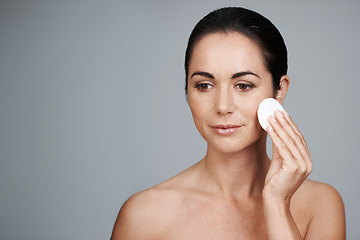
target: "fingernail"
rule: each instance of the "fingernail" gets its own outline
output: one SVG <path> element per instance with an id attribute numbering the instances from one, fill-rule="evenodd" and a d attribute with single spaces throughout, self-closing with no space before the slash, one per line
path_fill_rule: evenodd
<path id="1" fill-rule="evenodd" d="M 274 131 L 271 125 L 268 125 L 268 131 Z"/>
<path id="2" fill-rule="evenodd" d="M 278 110 L 277 109 L 277 114 L 281 117 L 283 118 L 284 117 L 283 113 Z"/>
<path id="3" fill-rule="evenodd" d="M 272 122 L 276 122 L 276 120 L 271 114 L 268 119 L 268 120 Z"/>

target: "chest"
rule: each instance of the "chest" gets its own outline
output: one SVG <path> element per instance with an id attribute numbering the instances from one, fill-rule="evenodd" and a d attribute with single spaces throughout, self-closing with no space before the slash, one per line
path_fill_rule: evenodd
<path id="1" fill-rule="evenodd" d="M 164 239 L 185 239 L 189 240 L 194 239 L 215 239 L 219 240 L 224 239 L 228 240 L 237 239 L 245 239 L 249 240 L 254 239 L 267 239 L 267 235 L 265 218 L 263 212 L 262 204 L 253 204 L 241 205 L 223 202 L 219 203 L 203 202 L 198 203 L 191 203 L 184 206 L 176 214 L 169 223 L 170 223 L 166 228 Z"/>

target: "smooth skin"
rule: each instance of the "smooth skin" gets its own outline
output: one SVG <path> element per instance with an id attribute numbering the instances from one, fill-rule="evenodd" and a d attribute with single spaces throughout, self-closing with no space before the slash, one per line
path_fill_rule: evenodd
<path id="1" fill-rule="evenodd" d="M 190 107 L 196 127 L 207 143 L 207 152 L 204 158 L 188 169 L 170 179 L 151 188 L 134 195 L 125 202 L 120 211 L 113 230 L 112 240 L 161 239 L 208 239 L 235 239 L 258 239 L 289 240 L 293 239 L 336 240 L 345 239 L 345 218 L 343 202 L 337 191 L 329 185 L 306 179 L 312 170 L 312 160 L 303 136 L 287 112 L 277 112 L 274 117 L 269 119 L 268 133 L 273 142 L 273 155 L 271 161 L 266 154 L 266 140 L 267 134 L 259 125 L 256 113 L 261 100 L 274 96 L 282 105 L 289 86 L 289 76 L 283 76 L 280 81 L 280 90 L 275 92 L 272 84 L 271 75 L 265 67 L 261 52 L 256 43 L 239 33 L 213 33 L 205 36 L 196 45 L 189 65 L 188 98 Z M 218 129 L 224 125 L 231 125 L 235 131 L 230 134 L 221 134 Z"/>

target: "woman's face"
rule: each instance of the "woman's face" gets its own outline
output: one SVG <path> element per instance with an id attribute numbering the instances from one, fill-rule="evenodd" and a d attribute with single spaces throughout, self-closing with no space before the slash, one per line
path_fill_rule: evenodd
<path id="1" fill-rule="evenodd" d="M 189 65 L 188 92 L 188 98 L 194 121 L 197 128 L 204 139 L 208 142 L 208 146 L 215 148 L 219 151 L 229 153 L 241 151 L 259 139 L 259 137 L 265 133 L 261 128 L 257 119 L 257 109 L 261 101 L 266 98 L 274 97 L 271 75 L 269 71 L 265 67 L 261 53 L 256 43 L 243 35 L 238 33 L 213 33 L 205 36 L 195 45 Z"/>

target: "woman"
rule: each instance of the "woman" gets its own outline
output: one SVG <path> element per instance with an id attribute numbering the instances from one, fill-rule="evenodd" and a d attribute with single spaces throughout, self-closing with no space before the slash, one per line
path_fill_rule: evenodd
<path id="1" fill-rule="evenodd" d="M 283 103 L 289 84 L 287 73 L 287 50 L 280 33 L 270 21 L 257 13 L 243 8 L 223 8 L 210 13 L 196 25 L 189 39 L 185 60 L 186 82 L 186 93 L 195 124 L 202 137 L 207 141 L 207 152 L 204 158 L 193 166 L 174 177 L 149 189 L 133 195 L 123 206 L 120 211 L 114 227 L 112 239 L 269 239 L 345 239 L 345 221 L 343 204 L 338 192 L 328 185 L 306 179 L 312 169 L 312 160 L 304 138 L 287 112 L 277 112 L 274 117 L 269 118 L 269 125 L 266 133 L 260 126 L 257 119 L 257 108 L 263 99 L 271 97 Z M 273 142 L 273 153 L 271 161 L 266 153 L 266 142 L 267 132 Z"/>

